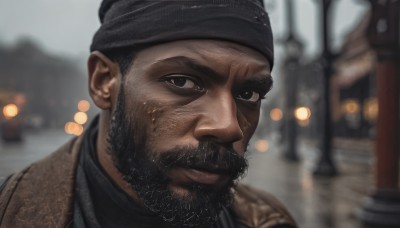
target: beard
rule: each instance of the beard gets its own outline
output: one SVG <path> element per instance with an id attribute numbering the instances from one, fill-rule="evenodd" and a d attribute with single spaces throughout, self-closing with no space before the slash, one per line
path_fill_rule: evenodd
<path id="1" fill-rule="evenodd" d="M 215 223 L 222 208 L 230 205 L 233 198 L 231 189 L 234 185 L 236 180 L 246 172 L 248 166 L 247 159 L 238 155 L 231 146 L 224 146 L 224 150 L 220 151 L 221 145 L 211 141 L 201 141 L 197 147 L 189 146 L 179 146 L 167 151 L 153 151 L 150 145 L 146 144 L 147 132 L 139 131 L 135 125 L 135 120 L 131 121 L 125 111 L 125 102 L 124 87 L 121 85 L 116 108 L 111 119 L 108 137 L 108 150 L 111 154 L 115 165 L 125 180 L 139 196 L 146 208 L 155 213 L 165 221 L 173 225 L 196 227 L 201 227 Z M 213 171 L 230 175 L 229 182 L 219 187 L 194 183 L 187 183 L 184 187 L 189 193 L 184 196 L 174 193 L 169 187 L 171 180 L 165 173 L 172 168 L 179 168 L 177 167 Z"/>

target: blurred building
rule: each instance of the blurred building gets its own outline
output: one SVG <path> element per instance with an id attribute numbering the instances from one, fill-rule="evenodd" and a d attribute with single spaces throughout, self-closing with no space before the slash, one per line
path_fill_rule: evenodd
<path id="1" fill-rule="evenodd" d="M 338 52 L 333 55 L 334 65 L 333 74 L 331 78 L 331 105 L 333 128 L 333 147 L 340 150 L 356 152 L 366 152 L 372 153 L 373 145 L 372 146 L 378 107 L 376 96 L 376 86 L 374 72 L 375 57 L 374 53 L 370 47 L 366 36 L 367 28 L 369 21 L 369 15 L 365 15 L 355 27 L 346 36 L 342 46 Z M 323 97 L 322 97 L 324 85 L 323 67 L 321 59 L 315 58 L 310 61 L 304 62 L 300 65 L 296 71 L 298 78 L 297 107 L 308 107 L 311 111 L 311 117 L 305 121 L 298 121 L 298 133 L 301 137 L 317 141 L 321 140 L 322 131 L 320 127 L 323 119 Z M 294 83 L 292 80 L 288 80 L 284 83 Z M 278 97 L 276 103 L 281 103 Z M 285 124 L 282 120 L 280 124 Z"/>
<path id="2" fill-rule="evenodd" d="M 332 78 L 331 85 L 332 91 L 331 98 L 332 104 L 335 141 L 334 146 L 340 150 L 356 152 L 361 152 L 362 156 L 372 156 L 373 153 L 375 133 L 375 123 L 377 119 L 378 111 L 378 104 L 376 96 L 376 81 L 374 69 L 376 61 L 374 52 L 370 46 L 367 37 L 367 33 L 370 17 L 368 12 L 353 30 L 348 33 L 341 49 L 335 62 L 335 73 Z"/>
<path id="3" fill-rule="evenodd" d="M 334 108 L 333 119 L 335 126 L 335 135 L 339 137 L 354 138 L 358 139 L 369 138 L 374 135 L 374 128 L 378 110 L 376 96 L 376 88 L 375 77 L 373 72 L 375 61 L 375 55 L 369 45 L 366 34 L 369 22 L 369 15 L 365 15 L 355 29 L 348 34 L 340 51 L 339 57 L 335 63 L 335 74 L 332 78 L 332 103 Z"/>
<path id="4" fill-rule="evenodd" d="M 333 147 L 338 150 L 357 152 L 369 152 L 365 155 L 372 153 L 375 124 L 378 109 L 377 105 L 375 77 L 373 72 L 375 60 L 374 54 L 368 43 L 366 33 L 369 20 L 369 15 L 365 15 L 360 21 L 354 29 L 348 33 L 340 50 L 335 55 L 334 70 L 334 74 L 331 78 L 331 104 L 333 128 Z M 318 58 L 312 61 L 303 65 L 299 72 L 301 79 L 301 83 L 299 91 L 299 105 L 304 105 L 309 106 L 315 115 L 310 119 L 310 124 L 303 131 L 308 137 L 319 139 L 321 133 L 318 126 L 321 122 L 322 114 L 323 110 L 321 104 L 323 101 L 321 97 L 323 85 L 323 75 L 321 63 Z"/>
<path id="5" fill-rule="evenodd" d="M 21 117 L 26 125 L 36 127 L 55 127 L 64 126 L 65 122 L 69 121 L 76 110 L 76 106 L 79 100 L 87 97 L 87 84 L 83 73 L 71 59 L 51 55 L 46 53 L 30 40 L 22 40 L 12 47 L 6 46 L 0 46 L 0 108 L 9 103 L 14 103 L 19 106 L 21 113 Z"/>

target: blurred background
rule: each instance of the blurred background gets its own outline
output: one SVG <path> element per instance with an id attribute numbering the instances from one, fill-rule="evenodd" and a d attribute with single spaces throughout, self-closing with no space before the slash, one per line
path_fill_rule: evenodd
<path id="1" fill-rule="evenodd" d="M 399 0 L 265 0 L 264 5 L 270 16 L 275 39 L 276 61 L 273 72 L 274 88 L 264 101 L 259 126 L 249 148 L 250 169 L 243 181 L 272 193 L 286 205 L 301 227 L 400 227 L 399 166 L 399 87 Z M 71 138 L 81 134 L 88 123 L 98 112 L 88 95 L 87 85 L 86 62 L 92 37 L 99 25 L 97 14 L 100 0 L 17 0 L 0 2 L 0 176 L 6 176 L 47 155 Z M 380 78 L 388 79 L 378 84 Z"/>

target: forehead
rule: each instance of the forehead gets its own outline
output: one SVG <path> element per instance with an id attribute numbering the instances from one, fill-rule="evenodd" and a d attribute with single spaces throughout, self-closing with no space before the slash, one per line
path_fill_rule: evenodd
<path id="1" fill-rule="evenodd" d="M 166 59 L 170 59 L 178 56 L 182 56 L 190 58 L 207 65 L 213 65 L 218 68 L 230 68 L 233 66 L 240 66 L 246 68 L 251 68 L 257 71 L 264 71 L 261 73 L 270 74 L 270 65 L 266 57 L 257 51 L 248 47 L 238 44 L 232 42 L 215 40 L 183 40 L 181 41 L 177 41 L 156 45 L 145 49 L 137 53 L 134 63 L 134 67 L 136 65 L 157 64 L 156 63 Z"/>

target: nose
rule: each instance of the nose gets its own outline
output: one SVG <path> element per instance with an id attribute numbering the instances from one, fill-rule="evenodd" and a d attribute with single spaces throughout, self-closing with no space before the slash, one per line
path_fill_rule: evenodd
<path id="1" fill-rule="evenodd" d="M 232 143 L 241 140 L 243 137 L 243 133 L 238 120 L 237 113 L 237 109 L 236 104 L 231 94 L 227 94 L 220 96 L 211 98 L 204 105 L 204 109 L 199 118 L 194 131 L 194 136 L 197 140 L 201 141 L 206 140 L 212 140 L 216 142 L 224 144 L 228 143 Z"/>

